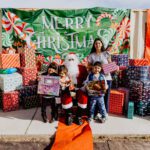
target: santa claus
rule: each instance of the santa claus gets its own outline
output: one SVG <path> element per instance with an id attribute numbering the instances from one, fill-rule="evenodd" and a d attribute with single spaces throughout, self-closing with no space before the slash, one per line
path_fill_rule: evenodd
<path id="1" fill-rule="evenodd" d="M 78 87 L 81 87 L 84 80 L 86 80 L 87 74 L 88 74 L 87 71 L 86 67 L 81 64 L 80 63 L 79 59 L 76 54 L 72 52 L 73 53 L 69 53 L 66 57 L 64 63 L 68 70 L 68 74 L 72 79 L 73 83 Z"/>
<path id="2" fill-rule="evenodd" d="M 86 67 L 81 64 L 80 63 L 80 62 L 76 54 L 74 53 L 69 53 L 66 57 L 64 63 L 65 67 L 66 66 L 68 70 L 68 74 L 71 78 L 73 82 L 78 88 L 82 87 L 83 81 L 87 79 L 86 78 L 88 73 Z M 77 124 L 81 125 L 82 123 L 82 119 L 81 117 L 83 113 L 83 109 L 84 111 L 87 107 L 87 104 L 88 98 L 86 94 L 81 90 L 79 89 L 77 92 L 76 90 L 77 94 L 76 98 L 78 103 L 77 118 Z"/>

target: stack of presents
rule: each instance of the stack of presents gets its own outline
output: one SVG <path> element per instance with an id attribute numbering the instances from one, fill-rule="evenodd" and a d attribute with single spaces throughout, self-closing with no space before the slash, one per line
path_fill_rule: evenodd
<path id="1" fill-rule="evenodd" d="M 121 114 L 127 115 L 127 117 L 132 119 L 134 114 L 134 113 L 138 115 L 143 116 L 150 115 L 150 66 L 148 66 L 148 61 L 145 59 L 128 59 L 128 55 L 124 54 L 114 54 L 116 55 L 112 55 L 112 61 L 116 63 L 119 67 L 119 71 L 112 74 L 113 81 L 112 82 L 112 89 L 110 95 L 110 99 L 109 112 L 114 114 L 123 115 Z"/>
<path id="2" fill-rule="evenodd" d="M 128 118 L 133 118 L 134 113 L 135 113 L 141 116 L 145 116 L 150 114 L 150 66 L 148 66 L 148 61 L 144 59 L 129 59 L 127 54 L 113 54 L 112 57 L 112 63 L 107 65 L 103 65 L 103 70 L 105 74 L 112 72 L 112 78 L 113 78 L 112 84 L 112 88 L 110 93 L 110 97 L 109 112 L 110 113 L 121 115 L 127 115 Z M 28 108 L 36 107 L 40 105 L 40 99 L 37 93 L 37 70 L 35 58 L 35 53 L 33 49 L 23 48 L 25 49 L 19 49 L 16 54 L 16 51 L 12 49 L 5 51 L 0 52 L 0 107 L 5 111 L 9 111 L 19 109 L 19 107 Z M 119 71 L 113 73 L 118 67 L 119 65 Z"/>
<path id="3" fill-rule="evenodd" d="M 38 106 L 40 105 L 40 101 L 37 94 L 37 72 L 35 58 L 35 53 L 33 49 L 24 48 L 19 51 L 18 49 L 17 53 L 14 49 L 4 50 L 0 53 L 0 106 L 3 110 L 4 111 L 10 111 L 19 109 L 21 107 L 25 108 L 25 109 Z"/>

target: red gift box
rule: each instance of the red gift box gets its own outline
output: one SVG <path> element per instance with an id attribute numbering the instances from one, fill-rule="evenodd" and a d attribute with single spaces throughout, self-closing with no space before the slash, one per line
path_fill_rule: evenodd
<path id="1" fill-rule="evenodd" d="M 149 64 L 148 60 L 143 58 L 144 59 L 129 59 L 129 65 L 132 66 L 148 66 Z"/>
<path id="2" fill-rule="evenodd" d="M 24 53 L 21 53 L 20 56 L 21 67 L 32 68 L 32 67 L 36 67 L 35 54 L 33 53 L 28 54 Z"/>
<path id="3" fill-rule="evenodd" d="M 14 67 L 19 68 L 20 66 L 20 55 L 18 54 L 0 54 L 0 68 L 5 69 Z"/>
<path id="4" fill-rule="evenodd" d="M 11 92 L 3 93 L 3 99 L 2 97 L 3 107 L 3 111 L 10 111 L 19 109 L 19 92 L 18 91 L 15 91 Z"/>
<path id="5" fill-rule="evenodd" d="M 118 67 L 115 62 L 112 62 L 108 64 L 103 64 L 102 67 L 104 74 L 107 74 L 114 71 L 118 70 Z"/>
<path id="6" fill-rule="evenodd" d="M 37 80 L 37 69 L 35 68 L 21 68 L 20 70 L 23 77 L 23 85 L 32 85 L 36 84 Z"/>
<path id="7" fill-rule="evenodd" d="M 124 92 L 116 90 L 111 90 L 110 95 L 109 110 L 110 113 L 122 115 L 123 113 L 124 100 L 125 96 Z"/>
<path id="8" fill-rule="evenodd" d="M 124 93 L 125 98 L 124 99 L 124 113 L 126 114 L 128 109 L 129 95 L 129 89 L 122 87 L 120 88 L 117 89 L 117 90 Z"/>

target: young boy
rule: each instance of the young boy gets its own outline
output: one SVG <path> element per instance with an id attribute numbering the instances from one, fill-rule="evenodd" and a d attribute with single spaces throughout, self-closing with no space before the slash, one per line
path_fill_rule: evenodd
<path id="1" fill-rule="evenodd" d="M 44 123 L 45 121 L 45 124 L 48 120 L 47 121 L 46 108 L 48 103 L 50 104 L 51 108 L 51 117 L 49 121 L 51 124 L 53 121 L 58 119 L 58 105 L 56 104 L 56 100 L 58 97 L 47 95 L 42 95 L 41 111 L 41 115 Z M 58 76 L 57 71 L 57 65 L 55 63 L 51 63 L 48 67 L 46 72 L 41 75 L 55 76 Z"/>
<path id="2" fill-rule="evenodd" d="M 84 87 L 86 87 L 89 97 L 89 106 L 90 104 L 89 112 L 90 110 L 89 115 L 89 122 L 92 119 L 94 119 L 94 115 L 96 104 L 98 105 L 98 109 L 102 116 L 101 121 L 103 123 L 105 122 L 106 118 L 106 110 L 104 102 L 104 97 L 106 90 L 108 87 L 105 77 L 102 73 L 101 71 L 102 69 L 102 64 L 99 62 L 95 62 L 92 68 L 92 71 L 88 76 L 85 82 L 83 82 L 87 85 Z"/>

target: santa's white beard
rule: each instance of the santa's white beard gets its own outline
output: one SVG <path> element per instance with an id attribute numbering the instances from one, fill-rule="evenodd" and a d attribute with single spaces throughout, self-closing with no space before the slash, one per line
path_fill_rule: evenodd
<path id="1" fill-rule="evenodd" d="M 77 63 L 73 61 L 70 61 L 65 64 L 68 70 L 68 74 L 72 79 L 74 84 L 77 84 L 77 78 L 79 74 L 79 70 L 78 65 Z"/>

